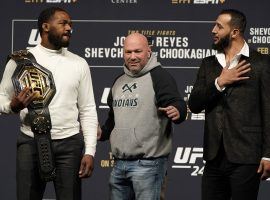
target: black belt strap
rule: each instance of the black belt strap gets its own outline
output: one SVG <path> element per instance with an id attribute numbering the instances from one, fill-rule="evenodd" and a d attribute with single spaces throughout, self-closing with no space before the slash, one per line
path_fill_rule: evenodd
<path id="1" fill-rule="evenodd" d="M 31 129 L 34 134 L 34 138 L 37 145 L 38 156 L 40 175 L 43 180 L 47 182 L 55 179 L 56 175 L 54 157 L 52 146 L 50 130 L 51 130 L 51 123 L 49 111 L 48 107 L 44 107 L 46 108 L 38 109 L 35 110 L 31 109 L 29 110 L 31 125 Z"/>

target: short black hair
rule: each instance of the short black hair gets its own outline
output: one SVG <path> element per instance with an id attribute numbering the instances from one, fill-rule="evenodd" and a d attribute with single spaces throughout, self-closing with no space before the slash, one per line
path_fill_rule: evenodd
<path id="1" fill-rule="evenodd" d="M 55 12 L 60 11 L 68 13 L 67 12 L 67 11 L 59 7 L 50 7 L 46 9 L 41 12 L 38 18 L 38 28 L 40 35 L 41 35 L 43 31 L 42 24 L 48 22 L 55 13 Z"/>
<path id="2" fill-rule="evenodd" d="M 222 14 L 229 14 L 231 16 L 231 20 L 230 23 L 231 27 L 239 29 L 240 33 L 243 34 L 244 34 L 246 27 L 247 22 L 246 17 L 243 13 L 238 10 L 234 9 L 225 9 L 220 12 L 220 16 Z"/>

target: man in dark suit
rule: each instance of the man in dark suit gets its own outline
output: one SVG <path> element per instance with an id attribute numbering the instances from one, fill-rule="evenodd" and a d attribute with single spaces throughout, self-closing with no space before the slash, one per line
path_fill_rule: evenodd
<path id="1" fill-rule="evenodd" d="M 189 100 L 189 108 L 194 113 L 198 113 L 205 109 L 204 146 L 204 158 L 206 162 L 205 168 L 202 180 L 202 200 L 253 200 L 257 199 L 260 179 L 265 180 L 270 176 L 270 60 L 268 55 L 263 55 L 255 51 L 250 49 L 244 39 L 244 32 L 246 25 L 246 18 L 244 14 L 236 10 L 228 9 L 221 12 L 218 17 L 212 30 L 213 38 L 213 48 L 217 50 L 217 54 L 203 59 L 191 94 Z"/>

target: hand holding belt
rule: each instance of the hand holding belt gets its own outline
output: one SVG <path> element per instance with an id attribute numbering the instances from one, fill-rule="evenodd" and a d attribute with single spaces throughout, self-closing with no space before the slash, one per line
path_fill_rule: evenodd
<path id="1" fill-rule="evenodd" d="M 50 132 L 51 128 L 51 121 L 48 106 L 56 91 L 52 73 L 47 69 L 38 64 L 32 54 L 26 50 L 21 50 L 23 51 L 14 52 L 10 57 L 17 63 L 17 67 L 12 77 L 12 81 L 17 95 L 21 91 L 26 87 L 30 88 L 32 92 L 38 93 L 37 97 L 29 104 L 28 108 L 30 120 L 31 129 L 34 134 L 34 138 L 37 145 L 39 168 L 41 178 L 45 181 L 50 181 L 54 179 L 56 175 L 55 172 L 55 165 L 54 158 L 51 141 L 51 136 Z"/>

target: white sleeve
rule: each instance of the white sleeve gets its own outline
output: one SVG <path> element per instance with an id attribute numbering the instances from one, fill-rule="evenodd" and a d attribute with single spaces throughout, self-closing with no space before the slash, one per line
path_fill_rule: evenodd
<path id="1" fill-rule="evenodd" d="M 6 65 L 5 70 L 3 74 L 2 80 L 0 86 L 0 113 L 7 113 L 5 114 L 12 113 L 12 112 L 10 108 L 10 102 L 15 93 L 11 78 L 15 70 L 17 65 L 15 61 L 11 59 L 10 59 Z"/>
<path id="2" fill-rule="evenodd" d="M 227 88 L 225 87 L 221 88 L 218 84 L 217 79 L 219 78 L 216 78 L 215 81 L 215 85 L 218 91 L 222 92 Z"/>
<path id="3" fill-rule="evenodd" d="M 262 160 L 270 161 L 270 158 L 264 157 L 262 157 Z"/>
<path id="4" fill-rule="evenodd" d="M 93 156 L 95 155 L 97 140 L 97 128 L 98 122 L 97 117 L 96 106 L 94 97 L 92 81 L 91 76 L 90 69 L 86 61 L 84 61 L 82 68 L 82 74 L 78 90 L 78 102 L 79 116 L 85 144 L 85 154 L 88 154 Z"/>

